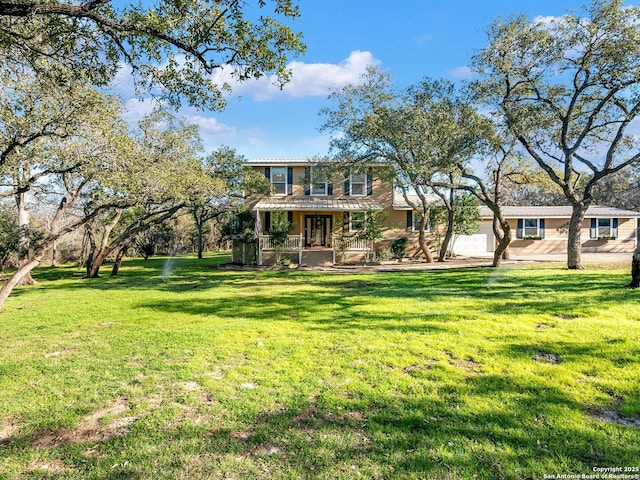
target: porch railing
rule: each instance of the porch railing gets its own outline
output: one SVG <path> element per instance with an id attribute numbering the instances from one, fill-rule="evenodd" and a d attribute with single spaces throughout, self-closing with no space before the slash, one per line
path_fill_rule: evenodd
<path id="1" fill-rule="evenodd" d="M 304 242 L 302 234 L 298 235 L 292 235 L 288 236 L 286 242 L 280 249 L 284 252 L 298 252 L 298 264 L 302 264 L 302 254 Z M 275 251 L 276 249 L 272 236 L 266 235 L 259 235 L 258 256 L 258 265 L 263 265 L 263 251 Z"/>
<path id="2" fill-rule="evenodd" d="M 356 237 L 348 236 L 333 236 L 333 263 L 337 263 L 338 256 L 351 253 L 356 254 L 360 253 L 365 255 L 365 261 L 368 261 L 370 257 L 375 260 L 374 242 L 370 240 L 364 240 Z"/>

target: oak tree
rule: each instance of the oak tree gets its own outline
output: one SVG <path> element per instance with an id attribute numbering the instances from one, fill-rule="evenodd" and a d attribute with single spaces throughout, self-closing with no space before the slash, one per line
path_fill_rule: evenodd
<path id="1" fill-rule="evenodd" d="M 520 144 L 545 173 L 559 186 L 572 209 L 569 229 L 567 265 L 571 269 L 582 269 L 580 227 L 588 207 L 593 203 L 596 187 L 608 177 L 640 161 L 640 138 L 633 134 L 630 128 L 640 112 L 640 7 L 624 6 L 622 0 L 593 0 L 582 14 L 568 14 L 550 21 L 545 20 L 533 21 L 524 16 L 496 21 L 488 32 L 488 44 L 472 61 L 481 78 L 474 86 L 485 102 L 501 115 Z"/>
<path id="2" fill-rule="evenodd" d="M 224 68 L 238 81 L 274 74 L 277 82 L 281 84 L 287 81 L 289 73 L 286 67 L 288 54 L 297 55 L 304 51 L 301 36 L 283 22 L 299 16 L 298 5 L 292 0 L 257 0 L 249 2 L 238 0 L 171 0 L 150 2 L 114 2 L 110 0 L 56 0 L 43 2 L 38 0 L 1 0 L 0 5 L 0 51 L 9 63 L 28 62 L 32 68 L 52 80 L 59 80 L 67 69 L 81 74 L 95 85 L 107 85 L 121 68 L 130 70 L 138 90 L 164 98 L 175 106 L 185 99 L 190 105 L 210 109 L 224 108 L 223 92 L 230 90 L 228 82 L 221 85 L 214 81 L 212 73 Z"/>

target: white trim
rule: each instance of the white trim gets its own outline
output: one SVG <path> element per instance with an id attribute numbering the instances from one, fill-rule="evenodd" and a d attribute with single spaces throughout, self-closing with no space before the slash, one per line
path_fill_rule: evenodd
<path id="1" fill-rule="evenodd" d="M 412 210 L 412 226 L 410 230 L 408 231 L 415 233 L 419 233 L 420 230 L 419 225 L 420 221 L 421 213 L 415 210 Z M 431 226 L 429 221 L 427 217 L 427 221 L 425 227 L 425 233 L 427 233 L 431 232 Z"/>
<path id="2" fill-rule="evenodd" d="M 537 237 L 541 237 L 540 232 L 541 231 L 540 224 L 540 218 L 523 218 L 523 220 L 522 239 L 526 240 L 528 235 L 533 235 Z M 535 228 L 535 233 L 527 233 L 527 228 L 531 229 L 530 230 L 534 228 L 533 226 L 531 226 L 527 227 L 526 223 L 528 222 L 526 221 L 535 221 Z"/>
<path id="3" fill-rule="evenodd" d="M 350 212 L 349 219 L 349 227 L 348 231 L 351 233 L 354 233 L 362 231 L 366 226 L 367 216 L 366 212 L 362 211 L 353 211 L 355 212 Z M 353 225 L 353 216 L 356 214 L 362 214 L 363 217 L 362 222 L 362 228 L 358 229 L 354 229 L 352 225 Z"/>
<path id="4" fill-rule="evenodd" d="M 287 196 L 287 167 L 271 167 L 270 171 L 271 195 L 276 196 Z M 274 182 L 273 178 L 274 178 L 274 170 L 283 170 L 284 182 Z M 284 193 L 279 193 L 275 192 L 275 184 L 280 185 L 284 184 Z"/>
<path id="5" fill-rule="evenodd" d="M 368 177 L 367 173 L 355 174 L 351 173 L 349 177 L 349 196 L 367 196 Z M 362 188 L 363 193 L 353 193 L 353 187 L 354 183 L 358 185 L 362 185 L 363 189 Z M 354 175 L 363 175 L 363 182 L 354 182 L 353 179 Z"/>
<path id="6" fill-rule="evenodd" d="M 309 167 L 309 196 L 315 196 L 322 197 L 329 196 L 329 183 L 327 180 L 323 181 L 314 181 L 313 174 L 314 167 Z M 324 185 L 324 193 L 314 193 L 314 184 L 320 185 Z"/>

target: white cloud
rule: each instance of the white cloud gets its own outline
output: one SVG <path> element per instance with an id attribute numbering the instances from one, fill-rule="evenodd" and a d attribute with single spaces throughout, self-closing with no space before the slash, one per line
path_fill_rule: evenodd
<path id="1" fill-rule="evenodd" d="M 117 92 L 130 96 L 135 94 L 135 86 L 131 69 L 126 63 L 120 62 L 118 71 L 115 76 L 110 83 L 110 87 Z"/>
<path id="2" fill-rule="evenodd" d="M 232 76 L 230 70 L 220 70 L 214 74 L 214 82 L 220 85 L 228 82 L 235 94 L 248 95 L 257 101 L 265 101 L 280 95 L 284 95 L 295 98 L 321 96 L 326 96 L 333 90 L 344 86 L 350 83 L 358 83 L 369 65 L 376 66 L 382 63 L 367 51 L 353 51 L 347 58 L 338 64 L 324 63 L 307 63 L 296 61 L 289 63 L 288 67 L 292 73 L 290 82 L 284 86 L 283 90 L 276 86 L 276 77 L 264 77 L 257 80 L 249 80 L 241 83 L 236 81 Z"/>
<path id="3" fill-rule="evenodd" d="M 153 110 L 156 102 L 151 98 L 132 98 L 127 100 L 124 106 L 124 114 L 121 116 L 128 121 L 137 121 L 142 119 L 146 115 L 150 114 Z"/>
<path id="4" fill-rule="evenodd" d="M 468 79 L 472 78 L 476 75 L 469 66 L 459 66 L 448 71 L 448 73 L 452 78 L 459 79 Z"/>
<path id="5" fill-rule="evenodd" d="M 200 128 L 200 132 L 204 135 L 211 135 L 236 136 L 236 129 L 218 121 L 215 117 L 205 117 L 201 115 L 186 115 L 185 117 L 190 123 L 198 125 Z"/>
<path id="6" fill-rule="evenodd" d="M 539 24 L 543 24 L 548 25 L 552 24 L 557 23 L 564 17 L 560 16 L 536 16 L 533 20 L 533 25 Z"/>

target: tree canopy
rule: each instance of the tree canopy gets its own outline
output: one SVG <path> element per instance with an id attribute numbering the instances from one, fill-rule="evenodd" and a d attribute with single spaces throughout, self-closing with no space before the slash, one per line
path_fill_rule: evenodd
<path id="1" fill-rule="evenodd" d="M 438 182 L 449 181 L 449 175 L 458 169 L 458 164 L 468 161 L 478 150 L 483 140 L 482 133 L 483 121 L 470 104 L 459 94 L 451 82 L 426 78 L 418 84 L 403 90 L 392 88 L 390 75 L 371 67 L 359 85 L 348 85 L 332 96 L 336 106 L 322 111 L 326 119 L 322 129 L 340 133 L 331 142 L 331 155 L 347 166 L 361 166 L 374 162 L 386 165 L 396 186 L 403 190 L 405 199 L 410 206 L 421 215 L 419 230 L 419 244 L 427 261 L 434 261 L 424 234 L 427 224 L 429 206 L 433 197 L 431 193 Z M 449 228 L 449 239 L 453 233 Z M 446 244 L 442 250 L 447 251 Z"/>
<path id="2" fill-rule="evenodd" d="M 501 115 L 514 136 L 543 171 L 558 185 L 573 208 L 569 229 L 568 268 L 581 268 L 580 226 L 588 207 L 592 204 L 596 187 L 604 178 L 640 161 L 640 140 L 630 129 L 640 110 L 640 8 L 623 6 L 622 0 L 593 0 L 581 15 L 569 14 L 550 21 L 533 21 L 524 16 L 495 22 L 488 33 L 489 43 L 474 59 L 474 67 L 481 76 L 475 87 L 480 99 Z"/>
<path id="3" fill-rule="evenodd" d="M 212 79 L 212 72 L 227 67 L 234 77 L 240 81 L 274 73 L 279 82 L 286 82 L 288 75 L 286 67 L 288 53 L 295 55 L 305 51 L 300 36 L 281 21 L 299 16 L 296 0 L 257 0 L 250 2 L 235 0 L 220 0 L 205 2 L 198 0 L 156 0 L 150 4 L 137 2 L 113 2 L 109 0 L 74 0 L 62 1 L 0 0 L 0 49 L 8 64 L 26 61 L 36 71 L 55 79 L 61 70 L 70 69 L 83 75 L 97 85 L 107 85 L 121 67 L 131 69 L 137 88 L 164 98 L 176 106 L 185 98 L 190 105 L 215 110 L 224 106 L 223 93 L 230 85 L 218 85 Z"/>

